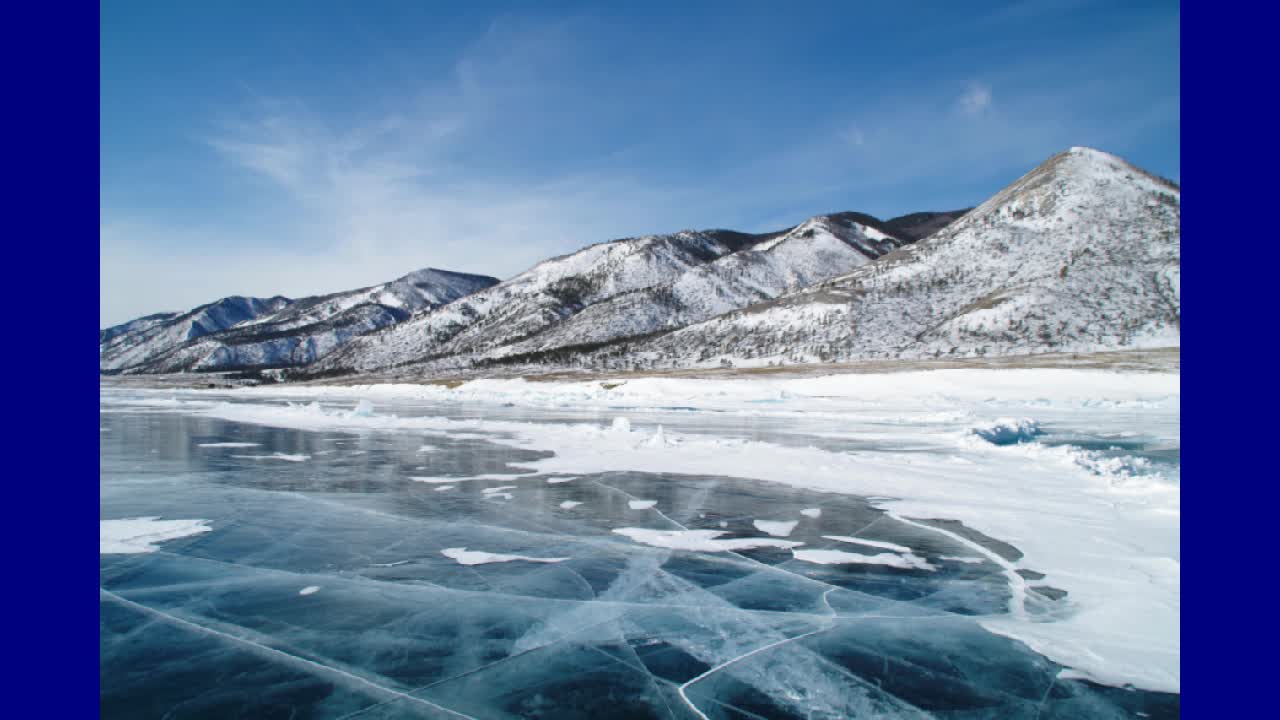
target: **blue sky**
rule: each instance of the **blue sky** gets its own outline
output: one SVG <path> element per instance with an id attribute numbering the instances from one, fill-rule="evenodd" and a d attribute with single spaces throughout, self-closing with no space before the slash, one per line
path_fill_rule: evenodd
<path id="1" fill-rule="evenodd" d="M 100 319 L 103 326 L 155 311 L 184 309 L 229 294 L 300 296 L 373 284 L 427 266 L 508 277 L 547 257 L 605 239 L 690 228 L 778 229 L 823 212 L 857 210 L 881 216 L 974 205 L 1060 149 L 1082 144 L 1113 152 L 1157 174 L 1180 181 L 1180 22 L 1177 2 L 753 3 L 581 3 L 287 2 L 156 3 L 121 0 L 101 6 Z"/>

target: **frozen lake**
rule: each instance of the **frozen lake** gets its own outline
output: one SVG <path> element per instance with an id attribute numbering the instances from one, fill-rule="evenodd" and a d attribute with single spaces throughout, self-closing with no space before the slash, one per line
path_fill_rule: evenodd
<path id="1" fill-rule="evenodd" d="M 919 385 L 913 379 L 731 383 L 699 381 L 626 385 L 483 383 L 458 388 L 277 388 L 223 393 L 103 388 L 101 422 L 101 710 L 106 718 L 602 718 L 1117 718 L 1178 716 L 1178 378 L 1068 372 L 1064 377 L 997 371 L 977 378 L 934 373 Z"/>

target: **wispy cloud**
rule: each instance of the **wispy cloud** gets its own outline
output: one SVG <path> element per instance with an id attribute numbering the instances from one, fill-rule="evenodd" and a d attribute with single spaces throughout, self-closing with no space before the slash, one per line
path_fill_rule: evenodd
<path id="1" fill-rule="evenodd" d="M 137 219 L 104 209 L 100 235 L 102 270 L 101 322 L 112 323 L 157 310 L 155 298 L 166 297 L 172 309 L 192 306 L 229 293 L 308 295 L 381 282 L 425 266 L 508 277 L 548 257 L 622 234 L 681 229 L 661 226 L 657 220 L 696 223 L 700 211 L 710 215 L 716 203 L 691 188 L 646 182 L 623 167 L 606 170 L 564 168 L 533 174 L 505 165 L 491 145 L 503 139 L 494 128 L 540 88 L 539 65 L 559 61 L 569 28 L 563 23 L 528 27 L 499 22 L 458 61 L 453 77 L 422 89 L 419 98 L 337 118 L 313 111 L 302 101 L 256 97 L 200 139 L 274 207 L 279 221 L 236 239 L 235 250 L 227 250 L 227 228 L 212 222 L 202 227 Z"/>
<path id="2" fill-rule="evenodd" d="M 962 114 L 971 117 L 980 115 L 989 110 L 993 99 L 991 86 L 979 83 L 972 83 L 957 100 L 957 107 Z"/>

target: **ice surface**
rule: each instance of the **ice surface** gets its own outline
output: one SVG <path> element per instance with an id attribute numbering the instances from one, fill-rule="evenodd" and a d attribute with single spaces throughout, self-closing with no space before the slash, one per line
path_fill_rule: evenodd
<path id="1" fill-rule="evenodd" d="M 102 508 L 115 517 L 207 517 L 218 532 L 144 556 L 102 555 L 104 708 L 129 708 L 130 691 L 168 697 L 166 709 L 199 694 L 224 712 L 232 700 L 198 679 L 172 683 L 178 664 L 147 665 L 147 648 L 171 647 L 204 675 L 218 678 L 229 663 L 249 663 L 233 683 L 239 698 L 281 698 L 287 687 L 329 686 L 327 693 L 282 701 L 305 715 L 338 717 L 383 703 L 363 717 L 445 714 L 422 701 L 476 717 L 607 715 L 622 703 L 658 717 L 753 716 L 1068 717 L 1176 716 L 1176 696 L 1108 689 L 1093 683 L 1172 691 L 1179 687 L 1178 384 L 1176 376 L 1085 371 L 943 371 L 831 378 L 732 380 L 630 379 L 605 391 L 599 382 L 486 381 L 457 387 L 277 387 L 223 394 L 166 392 L 162 412 L 111 413 L 113 398 L 104 392 Z M 189 452 L 197 442 L 259 441 L 264 453 L 311 454 L 310 463 L 229 463 L 227 454 Z M 1025 442 L 994 446 L 972 431 L 1000 417 L 1034 418 L 1043 433 Z M 456 549 L 528 559 L 465 565 L 441 552 Z M 430 433 L 430 483 L 404 482 Z M 803 518 L 784 540 L 757 529 L 757 519 Z M 487 503 L 475 480 L 491 480 L 519 500 Z M 325 591 L 285 609 L 278 600 L 313 585 Z M 352 404 L 366 397 L 376 405 L 371 415 L 353 416 Z M 828 563 L 832 552 L 884 561 Z M 337 440 L 342 452 L 321 457 L 314 450 Z M 1027 586 L 1046 585 L 1067 593 L 1049 598 Z M 257 646 L 304 655 L 311 666 Z M 625 433 L 612 426 L 621 411 L 629 417 Z M 655 503 L 646 513 L 630 510 L 641 499 Z M 661 425 L 663 444 L 649 444 Z"/>
<path id="2" fill-rule="evenodd" d="M 651 509 L 657 504 L 657 500 L 631 500 L 628 504 L 631 509 L 636 510 L 640 510 Z"/>
<path id="3" fill-rule="evenodd" d="M 563 509 L 569 510 L 583 504 L 582 502 L 578 501 L 567 500 L 560 503 L 559 507 Z"/>
<path id="4" fill-rule="evenodd" d="M 298 591 L 299 596 L 305 596 L 313 594 L 319 591 L 321 587 L 312 585 L 305 587 Z"/>
<path id="5" fill-rule="evenodd" d="M 249 442 L 216 442 L 214 443 L 201 443 L 197 444 L 198 447 L 207 448 L 243 448 L 259 446 L 259 443 Z"/>
<path id="6" fill-rule="evenodd" d="M 131 554 L 155 552 L 157 543 L 212 531 L 207 520 L 191 519 L 162 520 L 157 517 L 141 517 L 129 519 L 100 520 L 100 554 Z"/>
<path id="7" fill-rule="evenodd" d="M 801 510 L 800 513 L 806 517 L 817 519 L 821 517 L 822 511 L 820 508 L 807 508 Z"/>

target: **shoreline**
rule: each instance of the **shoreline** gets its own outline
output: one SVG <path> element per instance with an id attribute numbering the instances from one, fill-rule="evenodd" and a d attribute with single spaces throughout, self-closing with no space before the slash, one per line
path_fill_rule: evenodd
<path id="1" fill-rule="evenodd" d="M 821 364 L 806 364 L 745 368 L 693 368 L 639 371 L 615 371 L 549 369 L 544 372 L 522 372 L 516 369 L 506 372 L 481 371 L 428 373 L 380 372 L 307 380 L 268 382 L 243 376 L 263 372 L 258 370 L 197 373 L 113 375 L 100 375 L 100 387 L 124 387 L 166 389 L 227 389 L 243 387 L 340 387 L 392 384 L 415 384 L 453 387 L 476 380 L 517 379 L 534 382 L 621 380 L 625 381 L 648 378 L 699 379 L 745 379 L 760 378 L 787 379 L 850 374 L 887 374 L 918 371 L 963 369 L 1064 369 L 1099 370 L 1140 373 L 1180 373 L 1180 347 L 1079 353 L 1052 353 L 952 359 L 881 359 Z"/>

